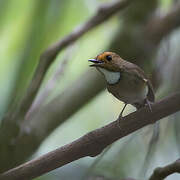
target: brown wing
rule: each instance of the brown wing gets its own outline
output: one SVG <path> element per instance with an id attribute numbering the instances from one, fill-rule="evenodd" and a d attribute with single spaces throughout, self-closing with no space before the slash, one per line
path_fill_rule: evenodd
<path id="1" fill-rule="evenodd" d="M 124 70 L 128 73 L 130 73 L 136 76 L 147 84 L 148 88 L 148 92 L 147 97 L 149 101 L 154 102 L 155 100 L 155 96 L 152 84 L 151 82 L 147 77 L 142 69 L 136 65 L 132 63 L 129 63 L 128 61 L 128 65 L 124 66 L 123 65 L 123 70 Z"/>

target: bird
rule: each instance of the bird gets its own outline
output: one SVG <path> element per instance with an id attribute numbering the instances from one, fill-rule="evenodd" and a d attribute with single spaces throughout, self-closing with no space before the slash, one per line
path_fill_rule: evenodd
<path id="1" fill-rule="evenodd" d="M 107 90 L 119 100 L 124 102 L 124 105 L 120 113 L 119 118 L 119 123 L 120 125 L 120 120 L 123 119 L 123 113 L 128 103 L 134 106 L 137 110 L 147 105 L 152 113 L 152 108 L 151 106 L 153 102 L 154 104 L 155 98 L 154 90 L 150 80 L 139 66 L 121 58 L 117 53 L 113 52 L 103 52 L 95 57 L 94 59 L 89 59 L 88 61 L 92 63 L 94 63 L 89 66 L 91 67 L 95 67 L 104 77 L 106 81 L 106 84 Z"/>

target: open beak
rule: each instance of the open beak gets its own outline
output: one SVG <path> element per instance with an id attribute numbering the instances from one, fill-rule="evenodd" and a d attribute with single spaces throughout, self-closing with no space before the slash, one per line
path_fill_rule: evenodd
<path id="1" fill-rule="evenodd" d="M 98 65 L 103 64 L 103 61 L 102 61 L 95 59 L 90 59 L 87 61 L 94 63 L 90 65 L 91 67 L 96 66 L 100 66 Z"/>

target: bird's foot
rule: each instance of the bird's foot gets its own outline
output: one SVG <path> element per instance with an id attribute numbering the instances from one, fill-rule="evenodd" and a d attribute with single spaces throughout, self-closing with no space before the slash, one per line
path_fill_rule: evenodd
<path id="1" fill-rule="evenodd" d="M 151 112 L 152 112 L 152 104 L 154 104 L 147 99 L 146 100 L 146 104 Z"/>
<path id="2" fill-rule="evenodd" d="M 121 122 L 123 118 L 122 114 L 123 116 L 123 112 L 127 105 L 127 103 L 125 103 L 123 108 L 118 118 L 118 126 L 121 131 L 120 122 Z"/>
<path id="3" fill-rule="evenodd" d="M 118 118 L 118 119 L 117 123 L 119 124 L 117 124 L 119 128 L 121 131 L 121 127 L 120 124 L 123 119 L 122 114 L 120 114 Z"/>

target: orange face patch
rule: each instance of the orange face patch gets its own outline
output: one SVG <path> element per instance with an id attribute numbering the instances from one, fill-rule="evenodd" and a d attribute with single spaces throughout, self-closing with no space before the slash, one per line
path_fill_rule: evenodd
<path id="1" fill-rule="evenodd" d="M 106 60 L 106 56 L 110 55 L 112 54 L 108 52 L 104 52 L 100 54 L 97 56 L 98 61 L 99 60 Z"/>
<path id="2" fill-rule="evenodd" d="M 111 56 L 113 54 L 110 52 L 104 52 L 100 54 L 95 58 L 101 61 L 107 62 L 107 56 Z"/>
<path id="3" fill-rule="evenodd" d="M 90 59 L 89 61 L 93 63 L 93 64 L 89 66 L 93 67 L 98 67 L 103 68 L 107 70 L 116 72 L 119 71 L 119 66 L 121 59 L 116 53 L 110 52 L 104 52 L 102 53 L 98 55 L 97 55 L 95 59 Z"/>

